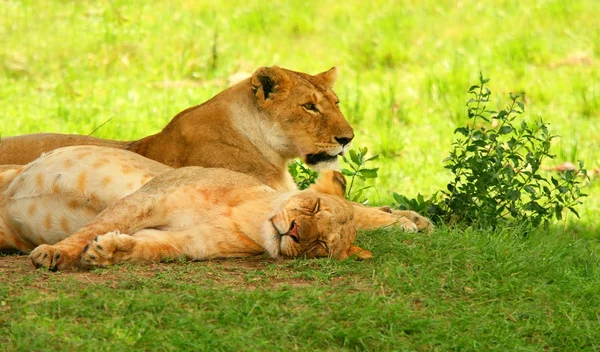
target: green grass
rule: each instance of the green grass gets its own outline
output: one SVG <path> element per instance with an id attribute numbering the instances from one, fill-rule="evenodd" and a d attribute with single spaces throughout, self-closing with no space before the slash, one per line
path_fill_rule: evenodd
<path id="1" fill-rule="evenodd" d="M 119 139 L 134 139 L 159 131 L 177 112 L 206 100 L 225 88 L 230 75 L 270 64 L 317 74 L 336 64 L 341 72 L 336 88 L 343 112 L 356 129 L 355 147 L 366 146 L 380 157 L 376 162 L 381 174 L 369 196 L 372 203 L 391 203 L 392 190 L 408 196 L 427 195 L 444 188 L 450 176 L 441 163 L 449 152 L 455 128 L 467 122 L 465 104 L 468 86 L 476 83 L 480 70 L 489 78 L 495 105 L 507 104 L 509 92 L 526 92 L 526 120 L 543 118 L 559 136 L 551 150 L 558 158 L 545 166 L 581 159 L 591 169 L 600 167 L 600 28 L 597 23 L 600 2 L 594 0 L 470 1 L 340 1 L 332 4 L 319 1 L 257 2 L 152 1 L 7 1 L 0 2 L 0 132 L 2 136 L 40 132 L 80 133 Z M 600 350 L 599 312 L 600 284 L 598 256 L 600 189 L 597 177 L 591 179 L 578 221 L 572 217 L 547 232 L 541 230 L 524 239 L 515 228 L 482 233 L 443 229 L 428 237 L 383 231 L 362 235 L 360 243 L 376 253 L 373 262 L 294 261 L 278 263 L 267 260 L 169 264 L 138 268 L 126 267 L 83 273 L 51 274 L 30 269 L 23 258 L 0 258 L 0 270 L 7 279 L 0 283 L 0 345 L 6 350 L 82 349 L 116 349 L 118 345 L 135 345 L 144 349 L 301 350 L 437 350 Z M 7 268 L 14 259 L 16 268 Z"/>
<path id="2" fill-rule="evenodd" d="M 437 349 L 498 350 L 598 350 L 600 342 L 600 319 L 597 303 L 600 299 L 600 259 L 587 241 L 565 241 L 539 233 L 523 241 L 509 231 L 492 236 L 466 231 L 442 230 L 433 236 L 403 235 L 390 231 L 371 232 L 360 241 L 378 254 L 371 262 L 320 260 L 273 261 L 264 259 L 216 261 L 204 263 L 172 263 L 142 267 L 119 267 L 84 273 L 53 273 L 25 269 L 21 266 L 1 270 L 13 280 L 0 286 L 0 342 L 10 350 L 115 350 L 129 346 L 144 350 L 372 350 L 376 351 Z"/>

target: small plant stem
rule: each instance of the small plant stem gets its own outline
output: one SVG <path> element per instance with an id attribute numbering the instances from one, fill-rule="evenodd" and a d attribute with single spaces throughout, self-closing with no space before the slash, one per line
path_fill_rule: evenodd
<path id="1" fill-rule="evenodd" d="M 351 194 L 352 189 L 355 177 L 356 177 L 356 173 L 355 172 L 351 179 L 350 185 L 347 192 L 347 195 L 350 196 Z"/>

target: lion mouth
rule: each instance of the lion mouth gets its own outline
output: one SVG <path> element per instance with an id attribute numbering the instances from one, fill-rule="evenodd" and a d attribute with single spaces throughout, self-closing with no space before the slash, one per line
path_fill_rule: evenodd
<path id="1" fill-rule="evenodd" d="M 314 165 L 325 162 L 335 161 L 339 155 L 342 155 L 342 152 L 339 153 L 334 155 L 331 155 L 325 152 L 321 152 L 321 153 L 310 154 L 306 155 L 306 159 L 305 162 L 310 165 Z"/>
<path id="2" fill-rule="evenodd" d="M 299 253 L 296 247 L 300 243 L 300 239 L 298 231 L 298 226 L 295 221 L 292 221 L 288 228 L 284 229 L 280 227 L 282 224 L 277 222 L 272 219 L 270 222 L 272 227 L 274 230 L 278 247 L 278 253 L 277 257 L 281 256 L 287 258 L 292 258 L 298 256 Z"/>
<path id="3" fill-rule="evenodd" d="M 271 223 L 277 234 L 281 239 L 285 236 L 289 236 L 295 243 L 300 243 L 298 231 L 298 227 L 295 220 L 292 220 L 291 225 L 290 223 L 289 229 L 285 230 L 281 230 L 271 219 Z"/>

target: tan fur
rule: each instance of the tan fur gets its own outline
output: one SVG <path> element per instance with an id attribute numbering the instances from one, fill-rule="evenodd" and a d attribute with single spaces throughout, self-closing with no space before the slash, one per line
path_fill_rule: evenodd
<path id="1" fill-rule="evenodd" d="M 161 132 L 137 141 L 127 142 L 104 140 L 86 136 L 51 134 L 40 134 L 6 138 L 0 140 L 0 164 L 25 164 L 33 160 L 41 154 L 63 146 L 82 145 L 96 145 L 129 150 L 172 167 L 195 166 L 224 168 L 250 175 L 276 190 L 285 191 L 297 189 L 287 170 L 287 165 L 291 158 L 301 157 L 314 167 L 335 164 L 338 160 L 334 157 L 343 151 L 355 135 L 337 106 L 338 98 L 332 90 L 338 71 L 334 68 L 314 76 L 277 67 L 263 67 L 256 70 L 252 76 L 233 86 L 201 105 L 187 109 L 176 115 Z M 390 222 L 397 222 L 406 230 L 425 230 L 431 228 L 431 221 L 419 215 L 420 225 L 416 225 L 402 213 L 381 214 L 380 210 L 355 204 L 357 223 L 362 228 L 373 228 L 371 221 L 385 217 Z"/>
<path id="2" fill-rule="evenodd" d="M 0 243 L 11 244 L 17 249 L 28 251 L 39 245 L 29 255 L 34 265 L 54 270 L 67 268 L 83 260 L 85 264 L 106 265 L 121 262 L 145 262 L 180 257 L 196 260 L 227 257 L 240 257 L 266 253 L 274 257 L 332 257 L 342 259 L 355 254 L 360 258 L 369 258 L 371 254 L 351 244 L 357 235 L 353 221 L 353 207 L 343 197 L 341 174 L 330 171 L 311 189 L 304 191 L 277 191 L 250 176 L 224 169 L 193 167 L 174 169 L 127 151 L 89 146 L 58 148 L 20 169 L 8 169 L 0 175 L 11 173 L 11 181 L 0 195 Z M 98 168 L 91 167 L 103 158 L 110 161 Z M 63 168 L 67 160 L 74 161 L 67 173 Z M 136 185 L 134 191 L 125 186 L 130 183 Z M 103 184 L 110 177 L 110 188 Z M 148 175 L 154 176 L 145 184 Z"/>

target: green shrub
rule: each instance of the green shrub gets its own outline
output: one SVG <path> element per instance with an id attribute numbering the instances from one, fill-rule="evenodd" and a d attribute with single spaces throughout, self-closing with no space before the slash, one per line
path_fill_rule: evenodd
<path id="1" fill-rule="evenodd" d="M 529 223 L 534 226 L 548 224 L 554 218 L 561 220 L 563 210 L 567 209 L 579 217 L 574 207 L 581 203 L 580 198 L 587 196 L 580 190 L 587 174 L 580 161 L 578 171 L 571 170 L 558 174 L 558 177 L 541 175 L 540 168 L 543 160 L 554 158 L 549 151 L 551 142 L 556 136 L 549 134 L 548 125 L 541 119 L 532 124 L 516 120 L 524 111 L 522 94 L 510 94 L 510 103 L 505 109 L 498 111 L 488 110 L 487 106 L 490 101 L 491 91 L 485 86 L 489 80 L 480 75 L 479 84 L 471 87 L 468 92 L 471 96 L 467 103 L 467 111 L 470 123 L 454 131 L 458 137 L 453 143 L 453 149 L 445 160 L 445 165 L 454 175 L 446 190 L 438 192 L 426 200 L 420 195 L 415 199 L 410 199 L 398 194 L 393 194 L 398 208 L 418 211 L 450 225 L 459 224 L 493 227 L 505 222 Z"/>

